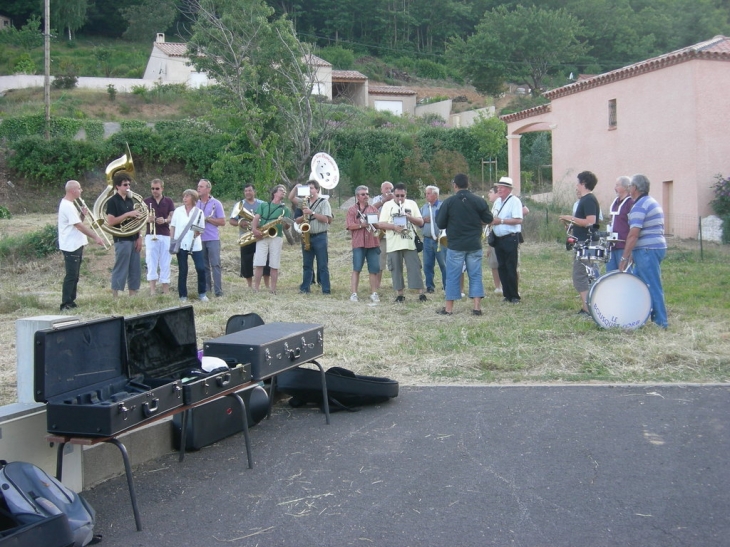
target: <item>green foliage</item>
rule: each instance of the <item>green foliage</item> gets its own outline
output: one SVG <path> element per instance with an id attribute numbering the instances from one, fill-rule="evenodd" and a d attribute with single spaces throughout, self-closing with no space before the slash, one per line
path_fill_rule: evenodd
<path id="1" fill-rule="evenodd" d="M 114 85 L 115 84 L 108 84 L 107 89 L 108 97 L 109 95 L 109 100 L 113 102 L 114 101 L 116 100 L 117 91 Z"/>
<path id="2" fill-rule="evenodd" d="M 41 30 L 41 18 L 37 15 L 32 15 L 26 24 L 19 30 L 12 26 L 0 32 L 0 44 L 4 44 L 9 46 L 13 46 L 24 50 L 25 52 L 29 52 L 34 49 L 43 46 L 44 40 Z"/>
<path id="3" fill-rule="evenodd" d="M 23 53 L 16 62 L 13 70 L 15 74 L 28 74 L 30 75 L 35 74 L 36 69 L 35 64 L 32 59 L 28 53 Z"/>
<path id="4" fill-rule="evenodd" d="M 730 177 L 726 178 L 719 174 L 715 176 L 716 183 L 713 185 L 714 197 L 711 203 L 712 208 L 718 216 L 725 216 L 730 215 Z"/>
<path id="5" fill-rule="evenodd" d="M 6 206 L 2 205 L 0 205 L 0 219 L 9 219 L 13 216 L 12 215 Z"/>
<path id="6" fill-rule="evenodd" d="M 56 76 L 51 83 L 51 87 L 55 89 L 72 89 L 76 87 L 78 80 L 77 76 L 73 74 L 68 74 L 64 75 Z"/>
<path id="7" fill-rule="evenodd" d="M 78 178 L 81 174 L 96 168 L 102 163 L 103 153 L 103 146 L 97 142 L 93 143 L 86 141 L 74 141 L 67 138 L 57 137 L 47 141 L 41 137 L 34 136 L 20 139 L 13 143 L 13 154 L 9 155 L 7 162 L 9 167 L 23 176 L 50 185 L 74 178 Z"/>
<path id="8" fill-rule="evenodd" d="M 58 252 L 58 237 L 57 226 L 51 225 L 46 225 L 41 230 L 0 239 L 0 258 L 5 260 L 16 261 L 38 259 Z"/>
<path id="9" fill-rule="evenodd" d="M 419 59 L 415 64 L 416 75 L 421 78 L 438 79 L 448 79 L 448 73 L 447 68 L 443 65 L 427 59 Z"/>
<path id="10" fill-rule="evenodd" d="M 329 47 L 323 48 L 315 52 L 318 56 L 332 64 L 334 69 L 343 70 L 349 70 L 353 68 L 355 60 L 354 52 L 352 50 L 346 49 L 340 46 L 333 46 Z"/>
<path id="11" fill-rule="evenodd" d="M 41 136 L 45 134 L 45 114 L 35 115 L 4 119 L 0 125 L 0 138 L 6 138 L 10 143 L 26 137 Z M 82 120 L 59 117 L 51 117 L 50 124 L 50 137 L 72 139 L 83 128 L 89 139 L 99 139 L 103 134 L 103 122 L 92 120 Z"/>
<path id="12" fill-rule="evenodd" d="M 61 31 L 67 28 L 68 40 L 71 41 L 75 32 L 83 26 L 87 18 L 88 0 L 64 0 L 62 1 L 51 2 L 51 16 L 50 21 Z"/>
<path id="13" fill-rule="evenodd" d="M 361 150 L 357 149 L 353 154 L 351 161 L 350 161 L 347 173 L 351 186 L 349 190 L 354 194 L 357 186 L 362 185 L 367 185 L 368 182 L 367 177 L 367 172 L 365 166 L 365 160 Z"/>
<path id="14" fill-rule="evenodd" d="M 163 32 L 167 30 L 174 20 L 177 14 L 176 4 L 174 0 L 145 0 L 139 4 L 120 9 L 122 15 L 129 25 L 127 29 L 122 35 L 126 40 L 137 41 L 153 41 L 157 32 Z"/>

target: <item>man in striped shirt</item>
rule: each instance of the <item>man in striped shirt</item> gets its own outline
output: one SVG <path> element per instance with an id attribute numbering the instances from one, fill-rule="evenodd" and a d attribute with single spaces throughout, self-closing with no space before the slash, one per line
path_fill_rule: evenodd
<path id="1" fill-rule="evenodd" d="M 667 313 L 661 279 L 661 270 L 660 265 L 666 254 L 667 245 L 664 235 L 664 213 L 658 202 L 653 198 L 649 196 L 650 183 L 646 176 L 638 174 L 633 176 L 628 188 L 634 204 L 629 214 L 629 232 L 619 267 L 621 271 L 625 271 L 632 260 L 635 267 L 634 273 L 647 284 L 650 293 L 652 309 L 651 314 L 652 321 L 664 329 L 668 327 Z"/>

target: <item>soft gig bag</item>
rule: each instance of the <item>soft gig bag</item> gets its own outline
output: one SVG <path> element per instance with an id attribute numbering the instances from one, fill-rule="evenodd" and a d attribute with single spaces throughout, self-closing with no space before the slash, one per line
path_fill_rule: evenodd
<path id="1" fill-rule="evenodd" d="M 73 539 L 73 547 L 82 547 L 89 544 L 94 540 L 93 529 L 95 522 L 95 511 L 82 497 L 64 486 L 61 482 L 50 476 L 41 469 L 32 464 L 24 462 L 10 462 L 0 461 L 0 490 L 9 511 L 21 525 L 32 525 L 61 514 L 66 516 Z"/>
<path id="2" fill-rule="evenodd" d="M 386 378 L 358 375 L 347 369 L 340 367 L 332 367 L 325 373 L 329 403 L 331 411 L 342 410 L 355 411 L 359 406 L 382 403 L 398 396 L 399 385 L 397 381 Z M 296 407 L 309 403 L 323 404 L 321 381 L 321 374 L 319 370 L 298 367 L 281 373 L 277 378 L 277 390 L 284 393 L 291 395 L 290 405 Z"/>

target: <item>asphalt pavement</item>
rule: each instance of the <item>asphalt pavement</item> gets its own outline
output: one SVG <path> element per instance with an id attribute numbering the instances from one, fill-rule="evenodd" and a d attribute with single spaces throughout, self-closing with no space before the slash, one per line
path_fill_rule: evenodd
<path id="1" fill-rule="evenodd" d="M 180 464 L 175 452 L 136 468 L 134 477 L 144 530 L 137 533 L 124 477 L 115 478 L 83 494 L 97 511 L 96 533 L 104 535 L 101 547 L 320 546 L 662 546 L 730 546 L 730 386 L 657 386 L 401 387 L 400 396 L 383 405 L 333 414 L 330 426 L 318 409 L 291 409 L 284 402 L 276 405 L 272 416 L 251 429 L 254 469 L 248 469 L 242 434 L 188 455 Z"/>

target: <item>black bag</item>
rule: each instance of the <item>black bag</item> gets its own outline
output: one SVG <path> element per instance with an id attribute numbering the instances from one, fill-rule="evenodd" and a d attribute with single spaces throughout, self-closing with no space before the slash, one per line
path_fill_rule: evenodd
<path id="1" fill-rule="evenodd" d="M 350 370 L 339 367 L 331 367 L 325 374 L 327 386 L 328 398 L 331 411 L 343 410 L 354 411 L 360 406 L 385 402 L 392 398 L 397 397 L 399 386 L 397 381 L 386 378 L 357 375 Z M 298 367 L 281 373 L 277 378 L 277 390 L 292 396 L 289 404 L 294 407 L 302 406 L 308 403 L 313 403 L 322 406 L 323 402 L 321 383 L 321 374 L 319 370 Z"/>
<path id="2" fill-rule="evenodd" d="M 421 253 L 423 250 L 424 246 L 422 241 L 418 235 L 414 233 L 414 241 L 417 253 Z"/>
<path id="3" fill-rule="evenodd" d="M 488 241 L 489 246 L 494 247 L 495 247 L 496 243 L 496 237 L 493 231 L 490 230 L 487 241 Z"/>
<path id="4" fill-rule="evenodd" d="M 82 547 L 97 539 L 92 532 L 95 522 L 95 511 L 83 498 L 33 464 L 22 462 L 3 462 L 0 471 L 0 490 L 10 513 L 22 524 L 34 524 L 59 514 L 64 514 L 67 518 L 72 536 L 74 547 Z"/>

